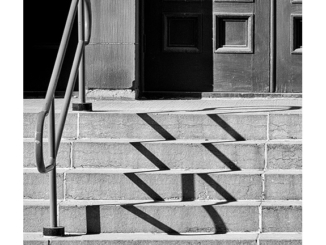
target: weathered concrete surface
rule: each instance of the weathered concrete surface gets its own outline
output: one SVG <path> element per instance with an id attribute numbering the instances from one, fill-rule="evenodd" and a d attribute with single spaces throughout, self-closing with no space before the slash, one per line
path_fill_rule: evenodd
<path id="1" fill-rule="evenodd" d="M 291 170 L 283 171 L 275 170 L 273 171 L 267 171 L 265 177 L 265 196 L 266 200 L 302 200 L 302 170 Z"/>
<path id="2" fill-rule="evenodd" d="M 295 233 L 289 234 L 283 233 L 273 234 L 263 233 L 259 235 L 259 237 L 260 245 L 301 245 L 302 243 L 302 234 L 300 233 Z"/>
<path id="3" fill-rule="evenodd" d="M 150 244 L 159 245 L 199 245 L 197 244 L 206 245 L 256 245 L 257 234 L 218 234 L 214 235 L 208 234 L 202 235 L 194 234 L 182 236 L 182 235 L 153 234 L 148 233 L 144 234 L 112 233 L 113 234 L 81 235 L 75 235 L 71 237 L 54 238 L 48 239 L 51 245 L 122 245 L 152 245 Z M 24 234 L 24 241 L 35 241 L 42 240 L 41 234 Z M 35 245 L 39 245 L 36 242 Z"/>
<path id="4" fill-rule="evenodd" d="M 60 145 L 59 150 L 57 157 L 56 163 L 58 168 L 67 168 L 71 167 L 71 143 L 66 141 L 62 141 Z M 24 139 L 23 152 L 23 166 L 26 168 L 36 168 L 36 164 L 34 148 L 34 139 Z M 47 165 L 48 161 L 48 143 L 44 141 L 43 154 L 44 152 L 44 160 Z"/>
<path id="5" fill-rule="evenodd" d="M 23 245 L 49 245 L 48 240 L 24 240 L 23 243 Z"/>
<path id="6" fill-rule="evenodd" d="M 24 188 L 23 191 L 24 199 L 49 199 L 49 174 L 41 174 L 35 169 L 24 169 L 23 180 L 23 184 Z M 63 199 L 64 195 L 64 183 L 63 185 L 64 177 L 63 170 L 58 169 L 57 174 L 57 195 L 58 199 Z"/>
<path id="7" fill-rule="evenodd" d="M 88 209 L 96 210 L 97 214 L 97 224 L 92 224 L 97 226 L 97 230 L 103 233 L 173 233 L 206 233 L 245 232 L 251 232 L 258 231 L 259 227 L 258 216 L 258 203 L 248 203 L 221 205 L 204 204 L 206 202 L 185 202 L 177 203 L 159 203 L 136 205 L 124 205 L 120 206 L 107 204 L 98 206 L 88 207 Z M 87 231 L 87 208 L 69 204 L 71 205 L 60 205 L 60 224 L 66 227 L 67 232 L 85 232 Z M 88 217 L 91 220 L 94 214 Z"/>
<path id="8" fill-rule="evenodd" d="M 267 145 L 267 168 L 270 169 L 301 169 L 302 167 L 302 142 L 300 141 L 277 141 L 275 142 L 269 142 Z"/>
<path id="9" fill-rule="evenodd" d="M 31 113 L 25 112 L 23 116 L 23 126 L 24 138 L 34 138 L 35 136 L 35 131 L 37 118 L 37 114 L 35 113 Z M 77 113 L 68 113 L 62 137 L 65 138 L 76 138 L 77 136 Z M 46 138 L 48 134 L 48 119 L 46 116 L 44 127 L 44 137 Z M 59 118 L 60 114 L 56 112 L 55 118 L 56 116 L 56 125 L 58 125 Z M 40 102 L 40 108 L 39 110 L 40 112 L 42 107 Z"/>
<path id="10" fill-rule="evenodd" d="M 48 227 L 49 225 L 50 220 L 49 209 L 49 202 L 41 201 L 24 201 L 23 220 L 23 231 L 26 232 L 41 232 L 43 231 L 43 227 Z"/>
<path id="11" fill-rule="evenodd" d="M 203 139 L 226 140 L 261 140 L 267 138 L 267 115 L 227 114 L 220 115 L 214 114 L 210 115 L 200 114 L 149 114 L 145 113 L 133 114 L 105 113 L 80 113 L 79 137 L 84 138 L 112 138 L 145 139 Z"/>
<path id="12" fill-rule="evenodd" d="M 197 199 L 208 200 L 260 200 L 262 191 L 261 173 L 258 171 L 242 171 L 213 173 L 205 172 L 195 173 L 184 171 L 167 171 L 137 172 L 139 173 L 108 170 L 97 170 L 86 169 L 82 170 L 73 170 L 66 173 L 66 198 L 70 199 L 89 200 L 166 200 L 193 200 Z"/>
<path id="13" fill-rule="evenodd" d="M 145 100 L 127 101 L 121 100 L 109 101 L 101 100 L 98 98 L 95 100 L 89 100 L 93 105 L 93 110 L 105 112 L 130 112 L 134 113 L 143 112 L 149 113 L 152 112 L 199 113 L 203 114 L 212 113 L 275 113 L 279 112 L 284 113 L 290 113 L 294 114 L 302 112 L 302 99 L 287 98 L 289 99 L 281 98 L 250 98 L 246 99 L 242 98 L 220 98 L 196 100 Z M 24 112 L 39 112 L 44 103 L 44 99 L 24 99 Z M 56 99 L 56 109 L 62 108 L 63 103 L 63 99 Z M 71 101 L 74 103 L 79 102 L 78 98 L 73 97 Z M 68 110 L 71 111 L 71 106 Z"/>
<path id="14" fill-rule="evenodd" d="M 297 202 L 290 203 L 286 202 L 282 203 L 283 202 L 277 202 L 263 203 L 262 210 L 262 232 L 302 232 L 302 206 L 301 202 L 297 201 Z"/>
<path id="15" fill-rule="evenodd" d="M 180 140 L 172 141 L 151 141 L 153 142 L 140 141 L 136 142 L 120 141 L 82 140 L 74 141 L 72 155 L 74 167 L 111 168 L 146 169 L 146 168 L 173 169 L 264 169 L 264 143 L 259 141 L 257 142 L 227 142 L 205 141 L 184 141 Z"/>
<path id="16" fill-rule="evenodd" d="M 270 116 L 269 135 L 270 139 L 302 139 L 302 115 L 300 114 L 271 114 Z"/>

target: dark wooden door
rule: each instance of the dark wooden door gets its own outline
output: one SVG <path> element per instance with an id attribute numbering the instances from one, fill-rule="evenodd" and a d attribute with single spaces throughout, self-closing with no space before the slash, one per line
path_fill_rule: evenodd
<path id="1" fill-rule="evenodd" d="M 302 0 L 285 0 L 279 1 L 276 1 L 276 78 L 275 82 L 276 86 L 276 92 L 281 93 L 295 93 L 302 92 Z"/>
<path id="2" fill-rule="evenodd" d="M 48 86 L 61 39 L 68 14 L 71 1 L 54 1 L 34 0 L 24 3 L 24 95 L 34 97 L 44 96 Z M 60 75 L 57 87 L 57 91 L 65 91 L 76 47 L 78 40 L 77 35 L 78 37 L 76 21 L 71 35 L 71 41 L 67 48 L 66 59 L 63 64 L 61 76 Z"/>
<path id="3" fill-rule="evenodd" d="M 214 22 L 214 91 L 225 92 L 269 92 L 269 78 L 270 56 L 270 32 L 269 28 L 270 20 L 270 1 L 266 0 L 214 0 L 213 18 Z"/>
<path id="4" fill-rule="evenodd" d="M 213 91 L 213 74 L 212 31 L 212 0 L 144 0 L 144 5 L 145 19 L 144 30 L 146 46 L 145 48 L 144 75 L 144 90 L 147 91 Z"/>
<path id="5" fill-rule="evenodd" d="M 291 93 L 302 92 L 302 0 L 297 0 L 144 0 L 145 23 L 144 30 L 146 37 L 144 61 L 144 91 L 206 91 L 229 92 L 268 93 L 272 92 L 285 93 Z"/>

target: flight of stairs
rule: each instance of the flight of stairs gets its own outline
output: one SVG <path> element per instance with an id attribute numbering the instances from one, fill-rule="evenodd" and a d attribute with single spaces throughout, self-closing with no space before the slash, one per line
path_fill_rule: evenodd
<path id="1" fill-rule="evenodd" d="M 24 113 L 24 244 L 50 244 L 56 245 L 85 244 L 90 245 L 101 244 L 173 244 L 274 245 L 301 245 L 302 211 L 302 171 L 301 113 L 294 110 L 251 112 L 253 111 L 217 113 L 203 111 L 178 111 L 150 113 L 112 112 L 69 112 L 57 160 L 58 206 L 59 224 L 64 227 L 68 236 L 61 238 L 50 238 L 41 236 L 42 228 L 48 226 L 49 221 L 48 182 L 48 175 L 39 174 L 35 167 L 33 143 L 36 113 Z"/>

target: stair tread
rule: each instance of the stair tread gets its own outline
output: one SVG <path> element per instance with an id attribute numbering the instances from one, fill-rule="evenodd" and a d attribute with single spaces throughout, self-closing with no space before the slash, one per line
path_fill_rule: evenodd
<path id="1" fill-rule="evenodd" d="M 198 240 L 202 241 L 207 240 L 257 240 L 258 237 L 260 241 L 261 240 L 302 240 L 302 233 L 277 233 L 269 234 L 261 233 L 263 234 L 253 233 L 238 233 L 216 234 L 204 234 L 188 233 L 184 235 L 161 234 L 145 233 L 103 233 L 94 235 L 90 234 L 85 235 L 83 234 L 71 234 L 65 237 L 49 238 L 45 237 L 40 233 L 24 233 L 24 240 L 86 240 L 109 240 L 142 240 L 146 241 L 155 240 L 165 240 L 174 241 L 183 240 L 187 241 Z"/>
<path id="2" fill-rule="evenodd" d="M 276 174 L 289 175 L 287 174 L 296 175 L 302 175 L 302 169 L 277 169 L 267 170 L 245 169 L 237 171 L 225 169 L 171 169 L 167 170 L 151 169 L 119 169 L 97 168 L 77 168 L 73 169 L 67 168 L 58 168 L 56 173 L 78 173 L 83 174 L 81 173 L 100 174 L 126 174 L 130 173 L 141 174 L 221 174 L 232 175 L 261 174 L 265 173 L 266 174 Z M 23 171 L 25 173 L 38 173 L 38 170 L 35 168 L 24 168 Z"/>
<path id="3" fill-rule="evenodd" d="M 284 206 L 302 206 L 302 200 L 280 200 L 264 201 L 246 200 L 236 201 L 210 200 L 181 201 L 162 201 L 140 200 L 62 200 L 58 200 L 58 205 L 63 206 L 77 206 L 100 205 L 124 205 L 147 206 L 205 206 L 209 205 L 230 206 Z M 23 203 L 27 206 L 49 206 L 49 200 L 28 199 L 24 199 Z"/>
<path id="4" fill-rule="evenodd" d="M 75 143 L 131 143 L 136 142 L 148 144 L 203 144 L 207 143 L 226 144 L 261 144 L 265 143 L 272 144 L 278 144 L 282 143 L 287 144 L 297 144 L 302 143 L 302 139 L 287 139 L 279 140 L 281 139 L 275 140 L 253 140 L 235 141 L 225 140 L 203 139 L 177 139 L 173 140 L 155 139 L 133 139 L 123 138 L 119 139 L 101 138 L 83 138 L 79 139 L 62 139 L 61 142 L 66 143 L 72 142 Z M 33 142 L 36 140 L 33 138 L 23 138 L 23 142 Z M 47 138 L 44 138 L 44 142 L 47 142 Z"/>

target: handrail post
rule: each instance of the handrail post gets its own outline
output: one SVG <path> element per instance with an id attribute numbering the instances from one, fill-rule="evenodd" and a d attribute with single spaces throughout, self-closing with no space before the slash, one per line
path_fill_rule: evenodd
<path id="1" fill-rule="evenodd" d="M 85 46 L 83 46 L 82 55 L 80 62 L 79 69 L 79 77 L 78 75 L 79 83 L 79 103 L 73 103 L 72 106 L 73 111 L 92 111 L 92 103 L 86 103 L 85 78 Z M 86 6 L 85 5 L 84 0 L 80 0 L 78 4 L 78 36 L 79 42 L 81 41 L 85 43 L 85 23 L 84 8 L 88 7 Z"/>
<path id="2" fill-rule="evenodd" d="M 58 227 L 57 222 L 57 194 L 56 171 L 56 167 L 55 164 L 53 170 L 49 172 L 49 182 L 50 204 L 50 227 L 44 227 L 43 230 L 43 235 L 48 236 L 64 236 L 65 232 L 63 227 Z M 49 152 L 49 157 L 55 160 L 56 158 L 55 143 L 55 101 L 53 96 L 51 107 L 50 105 L 49 118 L 49 134 L 48 138 Z"/>

